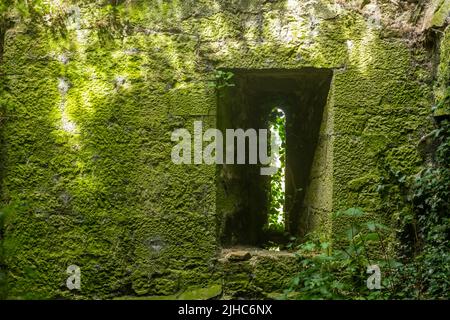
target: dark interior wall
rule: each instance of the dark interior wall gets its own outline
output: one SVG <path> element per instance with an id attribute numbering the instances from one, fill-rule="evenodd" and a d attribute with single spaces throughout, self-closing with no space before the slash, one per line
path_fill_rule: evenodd
<path id="1" fill-rule="evenodd" d="M 309 175 L 314 157 L 324 107 L 326 103 L 332 76 L 332 70 L 305 68 L 298 70 L 232 70 L 235 74 L 235 86 L 223 90 L 219 95 L 218 127 L 224 132 L 226 128 L 259 129 L 268 129 L 268 114 L 275 106 L 283 109 L 286 114 L 286 151 L 287 155 L 286 166 L 286 232 L 292 235 L 302 236 L 307 232 L 306 225 L 301 216 L 304 196 L 309 183 Z M 268 196 L 270 177 L 260 175 L 259 165 L 219 165 L 219 178 L 218 199 L 223 199 L 217 205 L 223 217 L 221 238 L 224 244 L 232 245 L 239 244 L 260 245 L 269 240 L 283 240 L 265 232 L 264 227 L 267 221 Z M 236 205 L 230 208 L 229 203 Z"/>

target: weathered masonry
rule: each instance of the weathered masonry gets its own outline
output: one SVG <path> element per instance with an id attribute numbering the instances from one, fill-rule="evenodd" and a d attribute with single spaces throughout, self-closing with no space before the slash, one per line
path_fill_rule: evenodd
<path id="1" fill-rule="evenodd" d="M 286 177 L 286 228 L 290 235 L 302 237 L 311 231 L 329 239 L 343 222 L 333 220 L 332 212 L 358 206 L 387 223 L 395 218 L 395 210 L 387 210 L 375 190 L 386 168 L 408 174 L 416 172 L 422 161 L 416 145 L 430 125 L 429 117 L 435 77 L 446 72 L 444 50 L 448 53 L 448 28 L 445 32 L 448 1 L 427 1 L 418 12 L 410 4 L 398 7 L 391 1 L 378 0 L 364 6 L 363 1 L 301 0 L 260 1 L 255 0 L 119 1 L 112 6 L 108 1 L 79 1 L 66 5 L 50 1 L 39 11 L 24 17 L 14 10 L 1 18 L 8 22 L 0 26 L 0 80 L 1 202 L 8 214 L 1 230 L 0 270 L 8 298 L 111 298 L 144 297 L 187 298 L 236 297 L 275 297 L 297 269 L 295 259 L 287 252 L 273 252 L 257 249 L 272 236 L 263 233 L 267 213 L 266 178 L 257 174 L 257 166 L 175 165 L 171 160 L 171 133 L 179 127 L 192 131 L 194 120 L 212 128 L 264 128 L 270 108 L 279 107 L 286 113 L 287 172 Z M 69 291 L 65 285 L 68 265 L 81 267 L 82 290 Z M 234 85 L 219 91 L 209 85 L 218 70 L 233 72 Z M 432 51 L 421 39 L 432 28 L 440 30 L 442 47 Z M 232 246 L 252 246 L 236 253 Z"/>

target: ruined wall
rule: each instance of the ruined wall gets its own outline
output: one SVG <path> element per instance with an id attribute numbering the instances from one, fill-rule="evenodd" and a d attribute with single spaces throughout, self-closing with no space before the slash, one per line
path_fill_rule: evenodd
<path id="1" fill-rule="evenodd" d="M 420 163 L 415 144 L 428 126 L 432 74 L 426 49 L 412 42 L 414 11 L 407 8 L 397 16 L 391 2 L 380 1 L 378 6 L 362 6 L 362 2 L 296 1 L 173 1 L 124 2 L 116 6 L 101 2 L 78 1 L 75 6 L 44 8 L 44 19 L 38 23 L 25 16 L 5 33 L 2 73 L 2 104 L 7 121 L 2 123 L 4 139 L 4 163 L 2 201 L 11 208 L 4 229 L 5 262 L 8 270 L 8 296 L 14 298 L 110 298 L 126 296 L 173 296 L 190 287 L 210 287 L 216 296 L 217 287 L 223 285 L 227 268 L 217 258 L 220 247 L 216 230 L 221 217 L 216 211 L 215 166 L 175 165 L 170 160 L 172 131 L 179 127 L 191 130 L 193 121 L 200 120 L 211 127 L 215 127 L 217 98 L 214 88 L 208 86 L 218 68 L 269 69 L 330 68 L 334 74 L 323 123 L 307 200 L 312 225 L 325 235 L 341 222 L 329 219 L 332 211 L 360 205 L 368 212 L 390 219 L 395 211 L 385 212 L 382 200 L 375 191 L 385 165 L 406 174 L 414 172 Z M 73 263 L 82 269 L 82 291 L 69 291 L 65 285 L 67 267 Z M 261 284 L 280 276 L 270 262 L 259 274 Z M 253 270 L 245 267 L 237 286 L 250 282 Z M 381 19 L 373 18 L 375 10 L 381 10 Z M 262 288 L 271 292 L 277 288 Z"/>
<path id="2" fill-rule="evenodd" d="M 434 88 L 435 96 L 435 101 L 436 103 L 433 110 L 433 116 L 440 118 L 444 118 L 450 116 L 450 28 L 447 26 L 442 26 L 442 32 L 438 46 L 439 47 L 438 54 L 438 60 L 436 74 L 436 80 Z M 448 10 L 450 11 L 450 2 Z"/>

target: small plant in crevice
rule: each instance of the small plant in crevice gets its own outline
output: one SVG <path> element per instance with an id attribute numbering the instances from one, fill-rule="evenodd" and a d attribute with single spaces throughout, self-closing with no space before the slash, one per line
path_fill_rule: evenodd
<path id="1" fill-rule="evenodd" d="M 225 88 L 230 87 L 234 87 L 235 85 L 232 81 L 234 74 L 233 72 L 227 71 L 217 70 L 214 75 L 214 79 L 213 80 L 209 82 L 209 86 L 219 90 Z"/>

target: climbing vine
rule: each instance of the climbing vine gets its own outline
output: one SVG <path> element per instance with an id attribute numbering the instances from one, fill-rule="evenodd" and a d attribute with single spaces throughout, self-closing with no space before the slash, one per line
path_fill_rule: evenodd
<path id="1" fill-rule="evenodd" d="M 412 214 L 402 217 L 402 241 L 400 249 L 401 257 L 406 266 L 401 276 L 397 281 L 400 287 L 400 296 L 408 298 L 437 298 L 448 299 L 450 290 L 450 280 L 448 276 L 450 272 L 450 169 L 450 122 L 446 120 L 438 124 L 432 134 L 437 145 L 432 163 L 421 171 L 414 179 L 411 198 L 413 209 Z"/>

